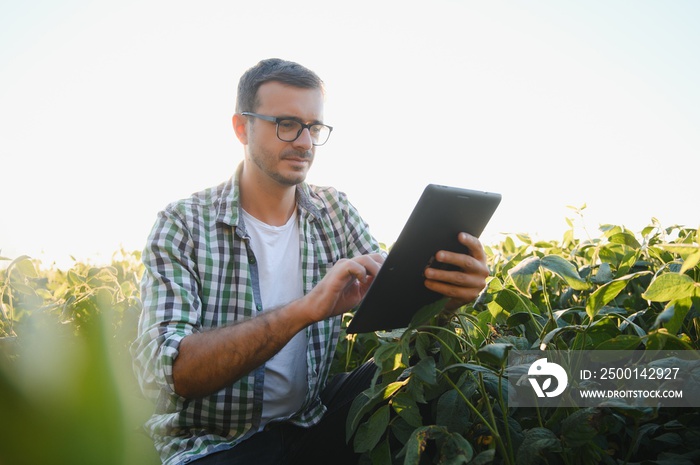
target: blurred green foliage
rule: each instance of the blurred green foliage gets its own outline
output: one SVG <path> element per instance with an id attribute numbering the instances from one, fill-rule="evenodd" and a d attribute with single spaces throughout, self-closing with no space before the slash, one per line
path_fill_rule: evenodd
<path id="1" fill-rule="evenodd" d="M 53 268 L 45 269 L 27 256 L 15 258 L 0 274 L 0 300 L 2 307 L 0 328 L 0 464 L 159 464 L 152 443 L 140 429 L 152 408 L 141 396 L 132 373 L 128 348 L 135 335 L 140 306 L 138 285 L 142 271 L 139 254 L 120 251 L 114 255 L 111 265 L 98 267 L 76 262 L 68 272 Z"/>

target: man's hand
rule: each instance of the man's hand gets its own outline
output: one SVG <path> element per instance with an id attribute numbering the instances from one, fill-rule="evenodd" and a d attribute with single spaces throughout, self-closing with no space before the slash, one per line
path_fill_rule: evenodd
<path id="1" fill-rule="evenodd" d="M 315 303 L 309 307 L 312 321 L 319 321 L 329 317 L 341 314 L 353 308 L 361 301 L 384 261 L 384 257 L 380 254 L 370 254 L 348 259 L 342 259 L 335 263 L 326 275 L 311 292 L 308 297 L 313 298 Z"/>
<path id="2" fill-rule="evenodd" d="M 478 239 L 466 233 L 459 233 L 458 241 L 469 249 L 470 254 L 462 254 L 445 251 L 438 251 L 435 257 L 436 261 L 458 267 L 458 271 L 449 271 L 432 268 L 426 268 L 425 273 L 426 280 L 424 284 L 427 288 L 450 298 L 446 305 L 446 310 L 454 310 L 476 299 L 480 292 L 484 289 L 489 272 L 486 260 L 486 255 L 481 244 Z"/>

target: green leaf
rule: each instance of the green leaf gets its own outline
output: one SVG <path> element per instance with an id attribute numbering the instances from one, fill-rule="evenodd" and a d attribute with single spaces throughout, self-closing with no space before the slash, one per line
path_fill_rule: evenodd
<path id="1" fill-rule="evenodd" d="M 475 319 L 474 317 L 468 319 L 463 316 L 459 317 L 465 322 L 466 330 L 466 336 L 473 346 L 480 346 L 486 339 L 490 332 L 490 325 L 493 318 L 489 312 L 484 311 L 477 314 Z"/>
<path id="2" fill-rule="evenodd" d="M 627 285 L 627 281 L 623 280 L 614 280 L 598 288 L 588 299 L 586 307 L 586 311 L 589 317 L 593 319 L 600 309 L 616 297 Z"/>
<path id="3" fill-rule="evenodd" d="M 649 332 L 646 343 L 646 350 L 659 350 L 663 349 L 668 350 L 695 350 L 689 343 L 678 337 L 668 333 L 665 329 Z"/>
<path id="4" fill-rule="evenodd" d="M 359 453 L 371 451 L 376 446 L 384 434 L 388 426 L 390 417 L 388 405 L 384 405 L 371 415 L 368 421 L 360 425 L 354 439 L 354 450 Z"/>
<path id="5" fill-rule="evenodd" d="M 422 426 L 422 418 L 416 401 L 408 394 L 404 392 L 400 392 L 394 396 L 391 402 L 391 405 L 394 411 L 410 425 L 414 427 L 418 427 Z"/>
<path id="6" fill-rule="evenodd" d="M 437 372 L 435 360 L 431 357 L 427 357 L 419 361 L 413 368 L 412 373 L 416 375 L 420 380 L 427 384 L 432 385 L 437 383 Z"/>
<path id="7" fill-rule="evenodd" d="M 413 316 L 411 321 L 409 325 L 409 329 L 414 329 L 422 325 L 427 321 L 440 313 L 444 310 L 444 306 L 448 299 L 444 298 L 423 307 Z"/>
<path id="8" fill-rule="evenodd" d="M 637 261 L 640 255 L 641 251 L 638 249 L 627 252 L 623 257 L 620 262 L 617 270 L 616 277 L 619 278 L 627 274 Z"/>
<path id="9" fill-rule="evenodd" d="M 525 432 L 524 439 L 517 451 L 517 461 L 518 465 L 538 465 L 542 463 L 542 459 L 548 453 L 554 453 L 561 452 L 562 449 L 560 441 L 552 431 L 546 428 L 540 427 L 535 427 Z"/>
<path id="10" fill-rule="evenodd" d="M 401 345 L 396 342 L 388 342 L 380 345 L 376 350 L 374 356 L 375 364 L 380 368 L 382 373 L 389 373 L 405 366 L 403 363 L 403 355 L 401 351 Z"/>
<path id="11" fill-rule="evenodd" d="M 549 255 L 541 259 L 541 266 L 558 275 L 565 280 L 570 287 L 577 290 L 585 290 L 589 288 L 588 283 L 580 277 L 577 269 L 572 263 L 557 255 Z"/>
<path id="12" fill-rule="evenodd" d="M 386 387 L 382 392 L 383 396 L 382 399 L 384 400 L 388 399 L 394 395 L 400 388 L 407 384 L 408 380 L 399 381 L 393 382 L 386 386 Z"/>
<path id="13" fill-rule="evenodd" d="M 570 325 L 568 326 L 558 327 L 548 332 L 542 339 L 540 345 L 540 349 L 544 350 L 547 346 L 557 335 L 572 331 L 577 332 L 585 332 L 586 327 L 579 325 Z"/>
<path id="14" fill-rule="evenodd" d="M 696 244 L 657 244 L 655 247 L 659 248 L 672 253 L 685 257 L 689 256 L 700 251 L 700 247 Z"/>
<path id="15" fill-rule="evenodd" d="M 42 288 L 38 288 L 40 289 L 36 289 L 36 294 L 45 300 L 49 300 L 53 298 L 53 296 L 49 290 Z"/>
<path id="16" fill-rule="evenodd" d="M 489 303 L 489 308 L 491 311 L 491 304 L 494 303 L 510 314 L 523 312 L 539 314 L 540 310 L 527 299 L 522 298 L 519 294 L 510 289 L 503 289 L 496 294 L 493 302 Z"/>
<path id="17" fill-rule="evenodd" d="M 511 314 L 507 319 L 506 323 L 509 328 L 513 328 L 519 326 L 519 325 L 528 323 L 529 321 L 533 319 L 533 315 L 527 312 L 520 312 Z"/>
<path id="18" fill-rule="evenodd" d="M 488 449 L 479 453 L 468 465 L 489 465 L 494 463 L 495 459 L 496 449 Z"/>
<path id="19" fill-rule="evenodd" d="M 484 346 L 479 349 L 476 354 L 477 358 L 498 368 L 503 367 L 507 359 L 508 353 L 513 347 L 513 345 L 508 343 L 492 343 Z"/>
<path id="20" fill-rule="evenodd" d="M 460 433 L 448 433 L 440 445 L 440 455 L 441 459 L 440 463 L 446 465 L 459 465 L 468 463 L 474 455 L 474 451 L 472 446 Z"/>
<path id="21" fill-rule="evenodd" d="M 623 321 L 619 326 L 621 332 L 623 332 L 630 328 L 640 337 L 646 337 L 647 331 L 636 323 L 633 321 L 638 317 L 640 317 L 638 321 L 642 321 L 641 315 L 643 315 L 644 311 L 640 311 L 633 314 L 627 317 L 622 314 L 616 313 L 612 313 L 609 315 L 613 315 L 618 318 L 621 318 Z"/>
<path id="22" fill-rule="evenodd" d="M 74 271 L 73 270 L 69 270 L 67 274 L 67 278 L 69 283 L 72 285 L 76 285 L 80 284 L 85 283 L 85 278 L 81 276 Z"/>
<path id="23" fill-rule="evenodd" d="M 629 232 L 623 232 L 614 234 L 609 237 L 609 241 L 612 243 L 624 244 L 635 249 L 641 248 L 641 246 L 637 240 L 634 235 Z"/>
<path id="24" fill-rule="evenodd" d="M 426 333 L 422 332 L 417 335 L 415 339 L 415 353 L 422 359 L 430 356 L 429 352 L 431 351 L 433 346 L 431 338 Z"/>
<path id="25" fill-rule="evenodd" d="M 521 240 L 524 244 L 531 244 L 532 242 L 532 240 L 529 235 L 525 234 L 515 234 L 517 238 Z"/>
<path id="26" fill-rule="evenodd" d="M 590 295 L 586 304 L 586 311 L 589 317 L 592 319 L 596 316 L 600 309 L 614 299 L 626 286 L 629 281 L 637 277 L 646 274 L 650 273 L 646 271 L 630 274 L 614 280 L 598 288 L 594 293 Z"/>
<path id="27" fill-rule="evenodd" d="M 426 403 L 427 401 L 425 395 L 426 388 L 428 385 L 419 381 L 415 378 L 409 377 L 408 382 L 404 391 L 414 400 L 419 403 Z"/>
<path id="28" fill-rule="evenodd" d="M 697 293 L 697 286 L 693 279 L 686 275 L 675 273 L 665 273 L 656 277 L 651 283 L 646 291 L 642 295 L 643 298 L 655 302 L 663 302 L 691 297 Z"/>
<path id="29" fill-rule="evenodd" d="M 427 446 L 428 440 L 448 434 L 447 430 L 443 427 L 435 425 L 430 425 L 416 429 L 409 439 L 401 453 L 405 453 L 404 465 L 419 465 L 421 456 Z"/>
<path id="30" fill-rule="evenodd" d="M 384 440 L 376 447 L 370 452 L 370 458 L 372 464 L 378 464 L 383 465 L 392 463 L 391 454 L 391 450 L 388 438 Z"/>
<path id="31" fill-rule="evenodd" d="M 393 443 L 394 440 L 398 440 L 400 444 L 405 445 L 408 441 L 413 433 L 416 427 L 409 425 L 402 417 L 396 417 L 391 419 L 389 429 L 390 427 L 391 435 L 390 439 Z M 397 454 L 395 450 L 391 454 Z"/>
<path id="32" fill-rule="evenodd" d="M 623 334 L 611 339 L 605 340 L 594 349 L 597 350 L 635 350 L 639 346 L 642 341 L 641 337 L 634 335 L 629 335 Z"/>
<path id="33" fill-rule="evenodd" d="M 348 441 L 364 416 L 368 413 L 377 405 L 385 401 L 393 395 L 399 389 L 406 384 L 408 380 L 390 383 L 389 385 L 385 386 L 378 385 L 370 387 L 358 395 L 352 402 L 346 421 L 346 441 Z"/>
<path id="34" fill-rule="evenodd" d="M 681 328 L 686 317 L 692 306 L 692 299 L 688 298 L 670 301 L 665 309 L 657 317 L 651 329 L 657 329 L 662 326 L 671 334 L 676 334 Z"/>
<path id="35" fill-rule="evenodd" d="M 23 276 L 30 278 L 37 278 L 38 274 L 33 262 L 28 256 L 22 256 L 17 259 L 13 262 L 15 267 L 21 272 Z"/>
<path id="36" fill-rule="evenodd" d="M 592 282 L 596 284 L 604 284 L 609 282 L 613 280 L 614 278 L 610 265 L 610 264 L 606 263 L 602 263 L 599 267 L 595 275 L 591 279 Z"/>
<path id="37" fill-rule="evenodd" d="M 471 422 L 471 414 L 469 408 L 457 391 L 452 389 L 444 393 L 438 400 L 435 419 L 437 424 L 445 426 L 449 431 L 466 432 Z M 469 392 L 464 393 L 467 398 L 470 398 L 472 394 L 476 391 L 476 387 L 475 383 L 468 384 L 463 385 L 468 388 Z"/>
<path id="38" fill-rule="evenodd" d="M 30 286 L 23 283 L 17 282 L 13 283 L 11 283 L 11 287 L 16 291 L 24 295 L 32 296 L 36 296 L 37 295 L 35 290 Z"/>
<path id="39" fill-rule="evenodd" d="M 681 268 L 680 273 L 682 274 L 698 265 L 700 262 L 700 249 L 698 251 L 689 256 L 685 259 L 682 267 Z"/>
<path id="40" fill-rule="evenodd" d="M 508 274 L 511 278 L 515 287 L 523 294 L 529 297 L 532 296 L 529 289 L 535 273 L 539 270 L 541 259 L 538 257 L 531 257 L 522 261 L 517 265 L 509 270 L 508 269 Z"/>
<path id="41" fill-rule="evenodd" d="M 684 440 L 678 433 L 668 432 L 655 437 L 654 436 L 654 441 L 664 443 L 666 447 L 680 447 L 684 444 Z"/>
<path id="42" fill-rule="evenodd" d="M 576 448 L 591 445 L 598 432 L 597 428 L 593 426 L 597 410 L 594 408 L 587 408 L 575 411 L 568 417 L 561 422 L 561 431 L 560 436 L 565 447 Z"/>
<path id="43" fill-rule="evenodd" d="M 621 233 L 623 229 L 619 226 L 611 224 L 601 224 L 599 227 L 600 231 L 602 231 L 608 237 L 614 234 Z"/>

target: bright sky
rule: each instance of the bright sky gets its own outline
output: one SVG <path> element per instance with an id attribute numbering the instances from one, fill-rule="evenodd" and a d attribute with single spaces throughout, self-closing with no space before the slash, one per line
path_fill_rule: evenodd
<path id="1" fill-rule="evenodd" d="M 599 223 L 622 224 L 638 232 L 655 216 L 664 225 L 700 226 L 697 191 L 700 168 L 700 27 L 699 1 L 603 0 L 582 2 L 550 1 L 366 1 L 340 2 L 174 1 L 0 0 L 0 255 L 14 257 L 26 253 L 47 263 L 70 264 L 69 256 L 103 262 L 122 245 L 128 250 L 141 249 L 156 215 L 167 203 L 228 179 L 243 156 L 230 124 L 238 77 L 260 59 L 274 56 L 297 61 L 316 71 L 327 84 L 326 122 L 336 127 L 328 144 L 319 149 L 309 182 L 337 187 L 348 194 L 381 242 L 393 243 L 426 183 L 436 183 L 500 192 L 504 200 L 482 238 L 487 243 L 503 239 L 502 233 L 526 233 L 542 239 L 560 239 L 573 212 L 565 207 L 586 205 L 586 226 L 595 233 Z"/>

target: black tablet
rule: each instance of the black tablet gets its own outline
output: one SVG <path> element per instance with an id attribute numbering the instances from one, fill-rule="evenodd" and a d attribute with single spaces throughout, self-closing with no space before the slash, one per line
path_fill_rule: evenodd
<path id="1" fill-rule="evenodd" d="M 427 266 L 445 267 L 438 263 L 433 263 L 435 255 L 440 249 L 467 254 L 469 250 L 458 241 L 458 234 L 464 231 L 478 238 L 501 201 L 501 194 L 430 184 L 425 189 L 398 238 L 392 247 L 383 265 L 355 313 L 347 329 L 348 334 L 407 327 L 415 313 L 424 306 L 440 299 L 441 295 L 427 289 L 424 285 L 424 271 Z"/>

